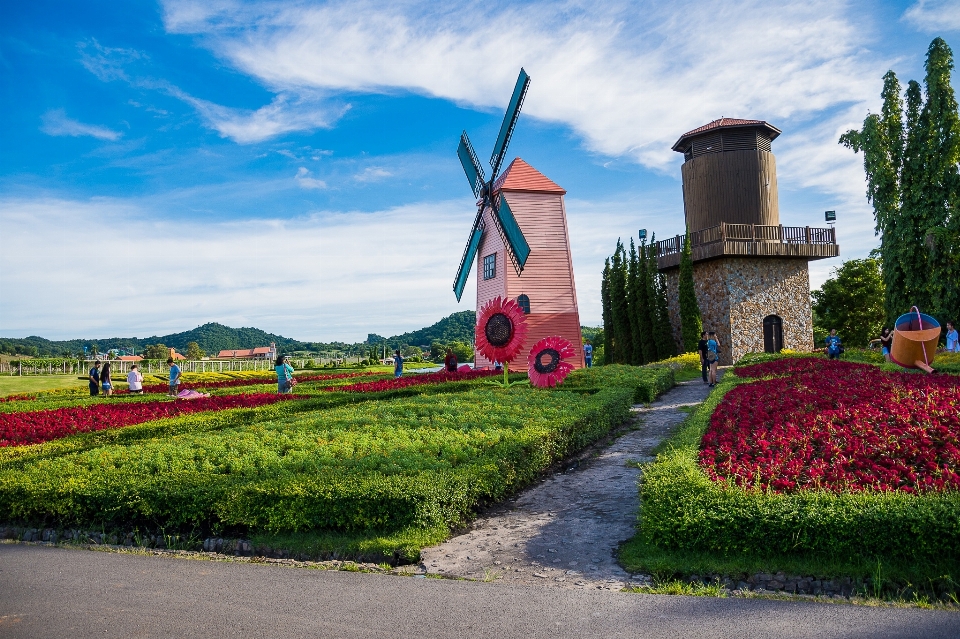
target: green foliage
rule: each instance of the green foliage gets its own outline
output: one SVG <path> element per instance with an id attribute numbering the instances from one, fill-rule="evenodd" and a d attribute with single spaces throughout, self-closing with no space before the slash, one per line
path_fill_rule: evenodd
<path id="1" fill-rule="evenodd" d="M 638 302 L 633 311 L 638 318 L 638 325 L 640 333 L 642 362 L 652 362 L 658 360 L 657 351 L 650 311 L 650 299 L 649 295 L 651 271 L 648 256 L 648 247 L 644 239 L 640 244 L 638 259 L 638 275 L 636 283 L 637 289 L 636 295 Z"/>
<path id="2" fill-rule="evenodd" d="M 665 276 L 658 271 L 656 257 L 652 250 L 648 255 L 649 262 L 648 271 L 648 306 L 651 320 L 652 332 L 656 347 L 656 360 L 662 360 L 672 357 L 677 354 L 668 312 L 667 296 Z M 655 243 L 655 235 L 651 239 L 651 244 Z"/>
<path id="3" fill-rule="evenodd" d="M 458 363 L 464 363 L 474 360 L 474 350 L 471 342 L 454 341 L 449 343 L 436 341 L 431 344 L 431 358 L 436 362 L 443 362 L 448 348 L 451 350 L 457 359 Z"/>
<path id="4" fill-rule="evenodd" d="M 664 446 L 655 462 L 646 467 L 640 493 L 642 508 L 639 539 L 643 544 L 669 551 L 709 552 L 725 557 L 763 553 L 792 556 L 814 555 L 836 559 L 887 557 L 902 560 L 957 562 L 960 558 L 960 495 L 951 492 L 919 495 L 892 492 L 876 493 L 867 492 L 839 494 L 817 491 L 801 491 L 787 495 L 748 489 L 711 481 L 696 463 L 700 442 L 711 415 L 725 393 L 743 381 L 730 377 L 707 399 Z"/>
<path id="5" fill-rule="evenodd" d="M 839 335 L 847 346 L 866 346 L 870 340 L 879 337 L 885 317 L 883 305 L 884 283 L 879 270 L 879 262 L 872 258 L 847 260 L 835 270 L 835 276 L 825 281 L 821 288 L 812 292 L 813 308 L 818 326 L 827 331 L 836 327 Z"/>
<path id="6" fill-rule="evenodd" d="M 861 130 L 851 130 L 841 136 L 840 143 L 863 154 L 868 186 L 867 195 L 874 207 L 877 232 L 881 234 L 880 259 L 883 273 L 885 320 L 890 325 L 913 304 L 944 321 L 957 318 L 960 310 L 960 238 L 960 116 L 950 77 L 953 66 L 952 51 L 942 38 L 935 38 L 929 47 L 925 67 L 924 92 L 916 81 L 909 81 L 903 102 L 899 80 L 891 70 L 884 77 L 881 115 L 868 114 Z"/>
<path id="7" fill-rule="evenodd" d="M 618 239 L 615 251 L 611 259 L 610 276 L 608 291 L 610 296 L 612 328 L 609 332 L 612 338 L 610 345 L 613 361 L 619 363 L 630 363 L 633 355 L 632 334 L 627 286 L 627 264 L 626 254 L 622 242 Z"/>
<path id="8" fill-rule="evenodd" d="M 684 352 L 696 352 L 703 326 L 700 310 L 696 297 L 693 275 L 693 268 L 689 230 L 685 236 L 679 270 L 679 303 L 682 339 Z"/>
<path id="9" fill-rule="evenodd" d="M 666 365 L 662 366 L 651 365 L 639 367 L 615 364 L 595 368 L 584 368 L 571 372 L 562 385 L 563 390 L 596 390 L 612 387 L 621 387 L 633 389 L 633 403 L 650 403 L 657 397 L 674 386 L 675 382 L 674 368 Z"/>
<path id="10" fill-rule="evenodd" d="M 646 362 L 643 352 L 642 341 L 642 327 L 640 323 L 640 314 L 638 310 L 641 306 L 639 270 L 639 260 L 634 242 L 631 237 L 626 284 L 626 293 L 628 304 L 628 315 L 631 337 L 631 350 L 628 363 L 635 365 L 640 365 Z"/>
<path id="11" fill-rule="evenodd" d="M 147 345 L 143 352 L 144 359 L 151 360 L 158 360 L 165 361 L 169 356 L 169 347 L 162 343 Z"/>
<path id="12" fill-rule="evenodd" d="M 602 313 L 603 327 L 605 339 L 603 357 L 595 353 L 595 358 L 598 363 L 609 364 L 613 362 L 613 355 L 614 349 L 612 345 L 614 338 L 612 307 L 610 289 L 610 273 L 611 269 L 610 258 L 606 258 L 605 265 L 602 274 L 601 291 Z"/>
<path id="13" fill-rule="evenodd" d="M 603 327 L 591 327 L 581 326 L 581 338 L 585 343 L 588 339 L 596 349 L 604 344 L 604 331 Z"/>
<path id="14" fill-rule="evenodd" d="M 192 341 L 187 344 L 185 355 L 189 360 L 199 360 L 203 358 L 206 354 L 204 350 L 199 347 L 198 342 Z"/>
<path id="15" fill-rule="evenodd" d="M 447 316 L 431 326 L 411 332 L 395 336 L 386 340 L 389 344 L 423 346 L 431 344 L 435 341 L 472 343 L 474 338 L 476 319 L 475 311 L 461 311 Z"/>

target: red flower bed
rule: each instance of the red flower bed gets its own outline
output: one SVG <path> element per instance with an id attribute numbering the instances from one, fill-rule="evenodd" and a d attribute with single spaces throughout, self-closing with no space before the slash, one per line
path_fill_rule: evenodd
<path id="1" fill-rule="evenodd" d="M 411 386 L 456 381 L 467 380 L 501 374 L 491 370 L 473 370 L 462 372 L 449 372 L 444 370 L 439 372 L 424 374 L 415 374 L 404 377 L 386 380 L 356 383 L 339 387 L 329 387 L 323 390 L 332 391 L 359 392 L 375 392 L 399 389 Z"/>
<path id="2" fill-rule="evenodd" d="M 809 358 L 771 362 L 742 368 L 737 375 L 793 374 L 739 386 L 728 392 L 712 416 L 700 448 L 699 463 L 713 480 L 731 479 L 736 485 L 789 492 L 799 489 L 817 488 L 838 492 L 867 490 L 917 492 L 960 488 L 960 381 L 956 376 L 886 373 L 873 366 Z"/>
<path id="3" fill-rule="evenodd" d="M 108 403 L 28 412 L 0 414 L 0 447 L 35 444 L 65 437 L 72 434 L 128 426 L 149 421 L 192 413 L 237 408 L 252 408 L 298 397 L 291 395 L 263 394 L 246 394 L 203 398 L 186 401 L 163 401 L 136 403 Z"/>

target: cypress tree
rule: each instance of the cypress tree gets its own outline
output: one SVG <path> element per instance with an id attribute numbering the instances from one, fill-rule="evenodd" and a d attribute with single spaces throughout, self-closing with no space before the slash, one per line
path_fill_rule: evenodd
<path id="1" fill-rule="evenodd" d="M 920 84 L 910 80 L 906 94 L 906 139 L 901 177 L 902 198 L 899 228 L 901 245 L 898 250 L 904 275 L 905 308 L 900 309 L 900 313 L 905 313 L 911 304 L 925 309 L 929 308 L 926 286 L 927 272 L 927 263 L 922 220 L 924 171 L 923 166 L 923 151 L 925 143 L 921 109 L 922 99 Z"/>
<path id="2" fill-rule="evenodd" d="M 662 273 L 657 272 L 656 277 L 657 300 L 656 307 L 656 311 L 658 318 L 658 328 L 656 337 L 657 343 L 657 353 L 659 359 L 664 359 L 675 356 L 677 353 L 676 343 L 673 338 L 672 330 L 669 318 L 666 286 L 665 277 Z M 654 265 L 657 264 L 654 257 Z"/>
<path id="3" fill-rule="evenodd" d="M 610 258 L 605 259 L 605 266 L 602 275 L 601 291 L 602 313 L 605 340 L 604 345 L 604 358 L 603 363 L 608 364 L 612 363 L 613 341 L 613 328 L 611 304 L 609 288 L 610 284 Z"/>
<path id="4" fill-rule="evenodd" d="M 644 239 L 640 244 L 639 249 L 637 275 L 637 291 L 638 303 L 636 311 L 637 319 L 640 336 L 640 343 L 642 356 L 645 363 L 653 362 L 657 359 L 656 348 L 653 331 L 653 326 L 651 322 L 648 279 L 649 268 L 646 243 Z"/>
<path id="5" fill-rule="evenodd" d="M 696 298 L 689 231 L 688 230 L 684 241 L 679 270 L 679 306 L 683 347 L 683 352 L 696 352 L 702 328 L 702 322 L 700 310 Z"/>
<path id="6" fill-rule="evenodd" d="M 642 365 L 645 361 L 643 356 L 639 323 L 639 303 L 638 256 L 632 237 L 630 241 L 629 264 L 627 276 L 627 291 L 629 314 L 629 320 L 631 331 L 631 343 L 632 349 L 630 359 L 630 363 L 634 365 Z"/>
<path id="7" fill-rule="evenodd" d="M 615 340 L 614 363 L 629 363 L 632 353 L 632 345 L 628 303 L 627 301 L 626 288 L 627 271 L 625 261 L 625 252 L 622 242 L 618 239 L 616 249 L 611 262 L 610 293 L 612 316 Z"/>

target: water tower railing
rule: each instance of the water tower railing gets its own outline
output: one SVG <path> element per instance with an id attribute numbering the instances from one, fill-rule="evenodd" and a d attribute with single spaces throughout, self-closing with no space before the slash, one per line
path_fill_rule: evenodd
<path id="1" fill-rule="evenodd" d="M 791 227 L 780 225 L 722 224 L 691 233 L 691 248 L 696 248 L 725 241 L 776 243 L 806 245 L 836 245 L 835 228 Z M 680 235 L 654 243 L 653 249 L 656 256 L 661 257 L 681 252 L 686 235 Z"/>

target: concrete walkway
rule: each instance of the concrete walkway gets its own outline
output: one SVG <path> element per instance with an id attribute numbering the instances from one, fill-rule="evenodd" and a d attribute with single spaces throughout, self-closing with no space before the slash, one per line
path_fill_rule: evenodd
<path id="1" fill-rule="evenodd" d="M 426 572 L 451 576 L 571 589 L 617 590 L 636 581 L 619 566 L 614 555 L 620 543 L 633 536 L 639 504 L 637 488 L 639 470 L 633 462 L 651 460 L 650 451 L 689 415 L 679 408 L 701 403 L 711 390 L 699 380 L 679 384 L 650 406 L 634 405 L 636 416 L 634 428 L 573 470 L 557 474 L 522 493 L 515 499 L 496 507 L 474 522 L 469 531 L 422 552 L 422 565 Z"/>

